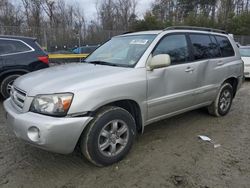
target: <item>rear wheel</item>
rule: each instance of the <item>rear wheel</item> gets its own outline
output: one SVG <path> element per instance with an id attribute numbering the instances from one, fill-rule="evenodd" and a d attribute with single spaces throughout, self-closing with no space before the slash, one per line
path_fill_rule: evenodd
<path id="1" fill-rule="evenodd" d="M 233 99 L 233 88 L 231 84 L 229 83 L 224 83 L 221 87 L 219 92 L 217 96 L 215 101 L 208 107 L 208 110 L 210 114 L 218 117 L 223 116 L 225 116 L 229 111 L 231 107 Z"/>
<path id="2" fill-rule="evenodd" d="M 10 92 L 13 84 L 15 80 L 16 79 L 20 76 L 22 75 L 19 74 L 12 74 L 14 75 L 9 75 L 3 79 L 2 83 L 1 81 L 0 90 L 0 94 L 4 97 L 2 98 L 6 99 L 10 96 Z"/>
<path id="3" fill-rule="evenodd" d="M 97 114 L 93 120 L 88 126 L 82 136 L 80 144 L 82 152 L 87 159 L 94 164 L 98 166 L 105 166 L 110 165 L 119 161 L 126 156 L 131 148 L 136 135 L 136 127 L 134 119 L 129 112 L 119 107 L 105 107 Z"/>

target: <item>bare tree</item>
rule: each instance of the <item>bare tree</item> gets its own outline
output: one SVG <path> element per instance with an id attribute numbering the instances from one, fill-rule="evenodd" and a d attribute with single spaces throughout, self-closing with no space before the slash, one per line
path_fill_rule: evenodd
<path id="1" fill-rule="evenodd" d="M 33 28 L 32 32 L 30 29 L 30 35 L 34 36 L 41 36 L 41 32 L 40 28 L 41 28 L 43 22 L 42 9 L 42 2 L 38 0 L 22 0 L 23 5 L 24 9 L 24 13 L 26 18 L 26 22 L 28 27 L 33 27 Z"/>
<path id="2" fill-rule="evenodd" d="M 119 23 L 121 23 L 119 27 L 122 30 L 128 30 L 130 26 L 132 19 L 134 19 L 135 15 L 136 15 L 135 13 L 137 4 L 135 0 L 125 0 L 127 1 L 121 0 L 117 0 L 115 4 L 116 10 L 116 14 L 119 20 L 118 24 Z"/>
<path id="3" fill-rule="evenodd" d="M 136 18 L 136 8 L 137 4 L 135 0 L 125 0 L 127 1 L 121 0 L 104 0 L 100 2 L 98 3 L 100 3 L 97 10 L 99 17 L 101 25 L 103 29 L 112 30 L 128 30 L 130 26 L 132 21 Z"/>
<path id="4" fill-rule="evenodd" d="M 53 0 L 44 0 L 44 4 L 43 2 L 42 5 L 43 9 L 49 18 L 49 23 L 50 27 L 53 27 L 54 22 L 54 18 L 55 6 L 56 2 Z"/>
<path id="5" fill-rule="evenodd" d="M 1 27 L 0 29 L 0 33 L 5 34 L 13 34 L 21 29 L 21 25 L 23 21 L 20 9 L 19 8 L 14 6 L 7 0 L 0 0 L 0 26 L 5 26 L 5 28 Z"/>

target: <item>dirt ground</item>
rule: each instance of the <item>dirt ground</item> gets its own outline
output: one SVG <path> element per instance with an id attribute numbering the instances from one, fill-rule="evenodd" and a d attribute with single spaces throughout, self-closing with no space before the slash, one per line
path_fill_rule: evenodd
<path id="1" fill-rule="evenodd" d="M 9 129 L 4 118 L 2 104 L 0 107 L 0 187 L 21 187 L 25 188 L 34 187 L 51 187 L 64 188 L 87 187 L 95 188 L 100 187 L 104 188 L 145 187 L 179 187 L 218 188 L 222 187 L 239 188 L 250 188 L 250 81 L 247 81 L 242 88 L 234 101 L 231 111 L 226 117 L 220 118 L 215 118 L 210 116 L 203 110 L 198 110 L 186 113 L 182 115 L 159 122 L 146 127 L 144 135 L 138 137 L 137 141 L 129 155 L 125 159 L 119 163 L 109 167 L 101 168 L 96 167 L 86 161 L 78 151 L 70 155 L 63 155 L 55 154 L 40 150 L 28 145 L 17 139 Z M 217 143 L 222 147 L 214 148 L 212 144 L 204 142 L 198 139 L 196 135 L 207 135 Z"/>

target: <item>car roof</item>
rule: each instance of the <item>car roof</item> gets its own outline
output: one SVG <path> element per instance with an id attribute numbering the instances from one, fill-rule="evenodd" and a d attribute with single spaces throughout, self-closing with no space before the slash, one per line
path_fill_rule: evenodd
<path id="1" fill-rule="evenodd" d="M 9 35 L 0 35 L 0 38 L 14 39 L 23 40 L 36 40 L 36 38 L 30 37 L 19 36 Z"/>
<path id="2" fill-rule="evenodd" d="M 198 30 L 187 29 L 183 30 L 185 29 L 181 29 L 175 28 L 177 29 L 165 30 L 153 30 L 147 31 L 133 32 L 129 32 L 118 36 L 127 36 L 140 35 L 144 35 L 148 34 L 157 35 L 163 32 L 168 31 L 182 32 L 186 33 L 184 32 L 193 33 L 202 33 L 206 34 L 219 35 L 228 36 L 228 34 L 224 33 L 222 33 L 214 31 L 208 31 L 200 30 L 196 29 Z"/>
<path id="3" fill-rule="evenodd" d="M 183 32 L 201 33 L 210 34 L 219 34 L 228 36 L 232 35 L 231 36 L 233 39 L 233 34 L 229 34 L 229 33 L 223 30 L 211 28 L 204 27 L 190 26 L 170 26 L 172 27 L 168 27 L 162 30 L 153 30 L 149 31 L 133 32 L 128 32 L 123 34 L 123 36 L 130 35 L 134 35 L 149 34 L 153 34 L 157 35 L 161 33 L 166 31 Z"/>
<path id="4" fill-rule="evenodd" d="M 152 34 L 157 35 L 161 33 L 162 32 L 164 31 L 162 30 L 151 30 L 149 31 L 144 31 L 134 32 L 130 32 L 120 35 L 123 36 L 137 35 Z"/>

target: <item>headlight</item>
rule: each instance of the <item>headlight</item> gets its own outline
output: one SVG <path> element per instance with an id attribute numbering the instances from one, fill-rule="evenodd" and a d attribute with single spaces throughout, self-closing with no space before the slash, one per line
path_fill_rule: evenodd
<path id="1" fill-rule="evenodd" d="M 48 115 L 61 117 L 66 116 L 71 104 L 73 98 L 73 94 L 69 93 L 66 93 L 62 94 L 44 95 L 37 95 L 34 99 L 31 105 L 30 110 L 32 112 Z"/>

